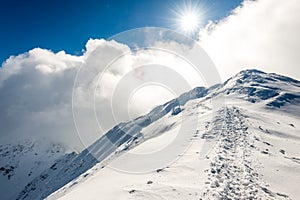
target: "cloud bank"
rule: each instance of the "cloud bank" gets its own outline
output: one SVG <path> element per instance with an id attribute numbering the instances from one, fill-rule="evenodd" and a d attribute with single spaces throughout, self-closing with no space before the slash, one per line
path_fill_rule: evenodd
<path id="1" fill-rule="evenodd" d="M 82 61 L 81 57 L 72 56 L 63 52 L 54 53 L 48 50 L 36 48 L 24 54 L 14 57 L 10 57 L 2 66 L 0 70 L 0 111 L 1 141 L 4 142 L 26 138 L 49 137 L 61 135 L 62 138 L 67 137 L 69 133 L 74 131 L 72 120 L 67 120 L 71 117 L 70 108 L 71 108 L 70 101 L 72 90 L 73 81 L 76 74 L 76 69 Z"/>
<path id="2" fill-rule="evenodd" d="M 189 64 L 176 56 L 163 51 L 145 50 L 137 52 L 132 50 L 126 45 L 113 41 L 108 41 L 101 39 L 90 39 L 82 56 L 69 55 L 63 51 L 56 53 L 43 49 L 37 48 L 23 54 L 11 57 L 5 61 L 0 69 L 0 123 L 1 129 L 0 140 L 2 144 L 25 138 L 45 138 L 49 140 L 71 144 L 75 148 L 79 150 L 83 148 L 82 139 L 87 146 L 118 122 L 125 121 L 145 113 L 154 106 L 176 96 L 188 88 L 179 83 L 175 75 L 172 79 L 169 72 L 154 71 L 162 65 L 171 66 L 180 76 L 185 77 L 190 88 L 201 85 L 205 85 L 205 77 L 202 79 L 196 76 L 194 71 L 189 70 Z M 300 4 L 295 0 L 260 0 L 258 1 L 245 1 L 242 6 L 234 10 L 231 15 L 217 23 L 210 23 L 199 34 L 199 42 L 209 54 L 217 66 L 221 76 L 225 79 L 243 69 L 248 68 L 257 68 L 265 71 L 279 73 L 300 79 L 299 57 L 300 45 L 298 38 L 300 34 Z M 191 47 L 176 43 L 160 43 L 156 44 L 158 48 L 168 47 L 182 53 L 186 57 L 202 59 Z M 156 80 L 157 78 L 178 86 L 176 92 L 162 87 L 145 85 L 145 91 L 132 87 L 150 80 Z M 135 91 L 127 101 L 119 97 L 131 91 Z M 72 107 L 75 111 L 77 122 L 75 127 L 73 119 Z M 120 55 L 124 55 L 112 63 L 110 62 Z M 120 96 L 114 96 L 116 90 L 120 91 Z M 115 110 L 111 113 L 111 106 L 115 106 Z M 76 129 L 84 135 L 78 136 Z M 96 120 L 101 121 L 101 128 Z M 140 65 L 146 66 L 141 70 Z M 131 81 L 125 83 L 126 78 Z M 72 95 L 74 85 L 74 97 Z"/>
<path id="3" fill-rule="evenodd" d="M 251 1 L 245 0 L 241 6 L 233 10 L 232 14 L 216 23 L 210 22 L 199 34 L 199 38 L 200 44 L 208 53 L 216 64 L 219 71 L 224 79 L 228 78 L 239 71 L 246 68 L 255 68 L 270 72 L 281 73 L 295 78 L 300 79 L 300 59 L 299 55 L 300 49 L 300 40 L 298 39 L 300 34 L 300 5 L 298 0 L 291 0 L 287 1 L 281 0 L 263 0 Z"/>
<path id="4" fill-rule="evenodd" d="M 63 51 L 56 53 L 43 49 L 37 48 L 23 54 L 11 57 L 5 61 L 0 69 L 0 120 L 1 132 L 0 136 L 2 144 L 27 138 L 43 138 L 56 142 L 66 143 L 79 150 L 90 144 L 105 132 L 117 124 L 146 113 L 155 105 L 166 102 L 183 92 L 202 83 L 194 75 L 193 71 L 187 73 L 189 65 L 177 57 L 169 53 L 151 50 L 142 50 L 138 52 L 134 52 L 126 45 L 113 41 L 108 41 L 101 39 L 90 39 L 82 56 L 69 55 Z M 160 76 L 163 80 L 165 75 L 158 72 L 152 73 L 151 69 L 157 64 L 171 66 L 180 74 L 187 77 L 191 88 L 181 87 L 175 94 L 167 88 L 145 84 L 145 91 L 140 88 L 130 88 L 136 89 L 136 93 L 132 93 L 129 101 L 113 97 L 116 87 L 120 87 L 119 82 L 127 76 L 128 81 L 124 83 L 120 93 L 130 93 L 129 84 L 138 85 Z M 178 48 L 185 52 L 186 46 L 179 44 L 172 44 L 172 48 Z M 72 109 L 75 113 L 77 121 L 76 128 L 74 124 Z M 175 84 L 179 82 L 168 75 L 168 79 Z M 111 107 L 112 102 L 117 110 L 112 114 Z M 147 101 L 142 101 L 141 96 L 148 96 Z M 142 65 L 148 66 L 141 70 L 137 69 Z M 118 58 L 115 62 L 111 63 L 115 58 Z M 77 128 L 81 135 L 77 134 Z M 98 122 L 94 121 L 97 116 Z"/>

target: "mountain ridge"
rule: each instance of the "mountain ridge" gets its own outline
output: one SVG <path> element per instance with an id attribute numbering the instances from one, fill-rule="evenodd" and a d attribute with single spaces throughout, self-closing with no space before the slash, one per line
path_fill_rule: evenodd
<path id="1" fill-rule="evenodd" d="M 217 84 L 208 88 L 201 87 L 197 87 L 162 105 L 157 106 L 147 114 L 130 121 L 119 124 L 115 126 L 102 137 L 85 150 L 78 154 L 74 153 L 67 154 L 57 161 L 48 169 L 47 169 L 27 184 L 23 190 L 17 195 L 17 199 L 38 199 L 45 198 L 53 192 L 79 177 L 85 176 L 85 173 L 96 165 L 109 158 L 112 154 L 125 145 L 134 147 L 134 144 L 141 144 L 148 139 L 155 137 L 152 135 L 141 135 L 142 130 L 155 122 L 168 115 L 172 115 L 172 111 L 179 106 L 180 108 L 174 115 L 180 114 L 183 110 L 189 108 L 185 106 L 193 100 L 197 100 L 201 104 L 207 100 L 225 96 L 228 99 L 233 98 L 245 100 L 253 104 L 260 104 L 269 109 L 280 109 L 285 106 L 292 104 L 296 104 L 300 103 L 300 81 L 284 76 L 272 73 L 267 73 L 253 69 L 250 70 L 243 70 L 227 80 L 223 83 Z"/>

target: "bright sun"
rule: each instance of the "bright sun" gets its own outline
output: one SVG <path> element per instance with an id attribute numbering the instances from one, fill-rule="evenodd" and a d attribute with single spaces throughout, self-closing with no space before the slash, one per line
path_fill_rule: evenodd
<path id="1" fill-rule="evenodd" d="M 175 15 L 175 23 L 176 29 L 180 32 L 182 32 L 189 35 L 193 35 L 195 33 L 200 29 L 201 25 L 202 22 L 203 24 L 205 10 L 203 6 L 199 2 L 186 0 L 186 1 L 181 2 L 183 3 L 179 5 L 176 5 L 174 9 L 172 9 Z"/>
<path id="2" fill-rule="evenodd" d="M 196 14 L 192 13 L 187 13 L 181 16 L 179 21 L 180 23 L 181 29 L 185 32 L 193 32 L 198 28 L 199 24 L 199 18 Z"/>

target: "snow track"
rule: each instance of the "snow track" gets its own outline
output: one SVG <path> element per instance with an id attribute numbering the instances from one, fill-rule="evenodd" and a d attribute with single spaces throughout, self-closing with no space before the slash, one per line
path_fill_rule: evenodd
<path id="1" fill-rule="evenodd" d="M 300 161 L 299 149 L 300 145 L 300 108 L 300 82 L 287 77 L 274 74 L 268 74 L 255 70 L 245 70 L 223 83 L 207 88 L 199 87 L 185 93 L 177 98 L 155 108 L 146 115 L 139 117 L 132 121 L 125 122 L 117 125 L 100 138 L 91 146 L 78 154 L 74 152 L 63 154 L 62 158 L 49 163 L 49 168 L 30 176 L 30 183 L 25 182 L 20 193 L 18 187 L 12 189 L 19 199 L 62 199 L 66 200 L 81 199 L 103 199 L 107 200 L 124 199 L 172 199 L 176 200 L 223 199 L 299 199 Z M 148 173 L 121 173 L 106 165 L 114 162 L 125 167 L 138 163 L 123 156 L 127 154 L 138 154 L 151 153 L 166 147 L 174 140 L 179 129 L 192 134 L 185 142 L 191 146 L 183 153 L 176 153 L 172 155 L 161 155 L 153 160 L 156 165 L 163 158 L 177 158 L 167 166 L 160 165 L 152 167 L 154 170 Z M 5 161 L 2 167 L 3 176 L 8 185 L 3 189 L 10 187 L 13 179 L 17 180 L 15 175 L 8 181 L 8 175 L 16 170 L 14 162 L 7 167 Z M 182 128 L 183 123 L 182 116 L 187 116 L 186 121 L 195 122 L 195 127 L 189 126 Z M 172 110 L 180 105 L 181 113 L 172 114 Z M 144 162 L 137 166 L 143 168 L 149 166 Z M 37 155 L 32 152 L 31 157 L 37 159 Z M 225 104 L 212 104 L 213 101 L 220 102 Z M 38 152 L 39 157 L 44 156 L 43 152 Z M 24 171 L 24 164 L 18 168 Z M 1 152 L 6 156 L 6 149 Z M 15 156 L 16 152 L 9 154 Z M 2 199 L 8 199 L 5 195 Z"/>
<path id="2" fill-rule="evenodd" d="M 209 155 L 211 158 L 210 169 L 206 169 L 207 179 L 205 182 L 205 191 L 202 196 L 202 199 L 290 199 L 287 195 L 274 192 L 268 189 L 267 184 L 261 181 L 259 171 L 260 165 L 257 159 L 252 155 L 257 155 L 252 151 L 258 151 L 254 144 L 257 142 L 255 135 L 248 131 L 246 116 L 242 114 L 241 110 L 236 107 L 227 107 L 220 110 L 218 115 L 211 125 L 210 131 L 202 136 L 205 138 L 214 138 L 218 140 L 214 149 Z"/>

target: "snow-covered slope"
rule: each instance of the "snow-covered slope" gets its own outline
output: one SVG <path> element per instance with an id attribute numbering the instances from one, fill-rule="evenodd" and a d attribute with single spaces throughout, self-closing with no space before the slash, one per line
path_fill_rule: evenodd
<path id="1" fill-rule="evenodd" d="M 269 74 L 255 70 L 245 70 L 223 83 L 209 88 L 196 88 L 165 104 L 155 108 L 148 114 L 129 122 L 118 124 L 81 154 L 71 153 L 55 162 L 52 166 L 30 182 L 18 195 L 18 199 L 41 199 L 54 192 L 48 199 L 200 199 L 244 198 L 279 199 L 296 199 L 300 194 L 297 187 L 300 183 L 300 154 L 299 150 L 300 142 L 300 108 L 300 82 L 277 74 Z M 150 173 L 134 174 L 122 173 L 107 166 L 120 166 L 124 169 L 132 167 L 132 160 L 127 160 L 128 153 L 135 154 L 141 154 L 157 150 L 166 146 L 176 139 L 178 131 L 183 125 L 186 136 L 190 136 L 184 143 L 189 143 L 189 148 L 185 153 L 176 155 L 172 162 L 157 168 Z M 222 103 L 217 104 L 211 103 L 217 99 Z M 192 126 L 184 126 L 185 123 Z"/>
<path id="2" fill-rule="evenodd" d="M 300 154 L 298 150 L 300 145 L 299 128 L 295 125 L 299 120 L 299 116 L 289 115 L 282 116 L 281 112 L 270 112 L 246 103 L 241 109 L 242 102 L 239 107 L 230 105 L 220 109 L 213 120 L 205 113 L 201 114 L 203 121 L 199 122 L 197 130 L 194 135 L 192 144 L 186 153 L 178 156 L 180 157 L 177 161 L 164 168 L 160 168 L 150 173 L 138 174 L 123 173 L 107 167 L 103 168 L 98 164 L 84 175 L 73 181 L 48 197 L 50 199 L 124 199 L 223 199 L 297 199 L 299 195 L 298 187 L 300 170 L 299 161 Z M 207 140 L 218 142 L 203 160 L 201 154 L 203 143 Z M 194 101 L 191 105 L 196 104 Z"/>
<path id="3" fill-rule="evenodd" d="M 43 171 L 47 169 L 52 165 L 54 161 L 64 155 L 66 151 L 65 145 L 51 143 L 41 140 L 23 140 L 13 144 L 1 145 L 0 148 L 0 187 L 1 199 L 14 199 L 17 195 L 26 185 L 29 182 L 37 176 L 39 176 Z"/>
<path id="4" fill-rule="evenodd" d="M 184 105 L 189 101 L 206 95 L 206 88 L 198 87 L 187 93 L 185 93 L 176 99 L 155 108 L 148 114 L 131 121 L 117 125 L 109 131 L 102 137 L 90 146 L 90 147 L 79 154 L 73 153 L 67 155 L 56 162 L 49 169 L 44 171 L 41 176 L 37 177 L 27 184 L 25 188 L 18 194 L 18 199 L 40 199 L 45 197 L 77 177 L 83 174 L 87 170 L 91 168 L 104 159 L 109 160 L 108 156 L 116 156 L 125 149 L 129 149 L 150 138 L 163 134 L 165 132 L 160 131 L 146 135 L 141 133 L 142 129 L 156 122 L 156 123 L 162 118 L 168 115 L 175 116 L 173 110 L 180 105 Z"/>
<path id="5" fill-rule="evenodd" d="M 288 77 L 282 76 L 272 73 L 266 73 L 261 71 L 255 70 L 246 70 L 242 71 L 235 76 L 229 79 L 223 84 L 219 87 L 217 92 L 211 94 L 218 94 L 225 95 L 228 97 L 232 96 L 246 100 L 253 103 L 261 102 L 269 107 L 275 107 L 280 108 L 280 107 L 292 102 L 296 103 L 300 103 L 300 93 L 299 89 L 300 85 L 300 81 L 295 80 Z"/>

